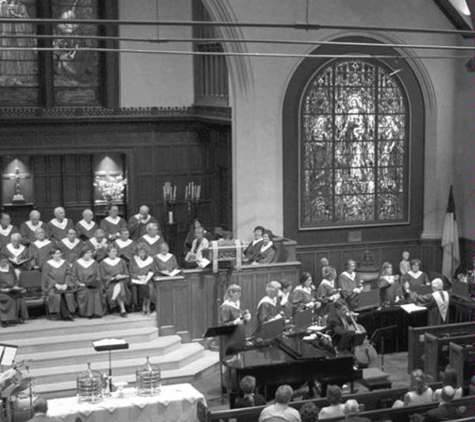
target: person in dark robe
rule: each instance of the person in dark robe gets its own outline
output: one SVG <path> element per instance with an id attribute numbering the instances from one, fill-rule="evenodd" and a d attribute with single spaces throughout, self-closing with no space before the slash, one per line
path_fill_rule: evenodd
<path id="1" fill-rule="evenodd" d="M 356 272 L 356 262 L 351 259 L 346 262 L 345 267 L 345 271 L 341 273 L 338 279 L 338 283 L 337 283 L 341 293 L 341 295 L 348 304 L 350 309 L 355 309 L 357 305 L 357 299 L 359 294 L 363 289 L 362 285 L 362 281 L 360 277 Z"/>
<path id="2" fill-rule="evenodd" d="M 266 286 L 266 296 L 262 298 L 258 304 L 256 313 L 258 326 L 259 326 L 268 321 L 282 317 L 281 309 L 278 297 L 281 286 L 279 282 L 275 281 L 270 281 Z"/>
<path id="3" fill-rule="evenodd" d="M 315 288 L 313 285 L 313 280 L 311 274 L 307 272 L 302 272 L 299 282 L 299 285 L 296 286 L 291 295 L 290 300 L 292 304 L 292 315 L 307 309 L 314 309 L 316 304 L 315 299 Z"/>
<path id="4" fill-rule="evenodd" d="M 355 328 L 350 316 L 350 310 L 346 301 L 341 298 L 330 305 L 330 309 L 327 318 L 327 333 L 332 337 L 333 343 L 339 350 L 350 350 L 352 347 L 350 339 L 354 336 L 354 328 Z"/>
<path id="5" fill-rule="evenodd" d="M 97 262 L 101 262 L 105 258 L 108 256 L 108 252 L 109 243 L 107 239 L 104 231 L 98 228 L 95 232 L 93 237 L 89 239 L 86 243 L 86 247 L 93 250 L 93 257 Z"/>
<path id="6" fill-rule="evenodd" d="M 249 263 L 254 262 L 259 254 L 261 248 L 263 243 L 263 234 L 265 230 L 263 226 L 256 226 L 253 231 L 254 239 L 249 244 L 243 253 L 244 257 L 243 261 Z"/>
<path id="7" fill-rule="evenodd" d="M 0 254 L 0 321 L 3 327 L 5 327 L 18 322 L 23 323 L 28 317 L 28 311 L 23 297 L 22 290 L 18 285 L 18 278 L 11 265 L 7 256 Z"/>
<path id="8" fill-rule="evenodd" d="M 41 221 L 41 216 L 40 212 L 36 210 L 32 210 L 29 215 L 29 220 L 21 224 L 20 229 L 20 233 L 22 236 L 22 243 L 27 246 L 36 241 L 37 240 L 36 235 L 36 231 L 41 228 L 45 231 L 45 236 L 48 237 L 46 230 L 47 229 L 46 224 Z"/>
<path id="9" fill-rule="evenodd" d="M 9 214 L 5 213 L 0 213 L 0 250 L 6 245 L 10 243 L 12 234 L 18 233 L 17 227 L 11 224 L 11 219 Z"/>
<path id="10" fill-rule="evenodd" d="M 128 223 L 128 227 L 130 234 L 131 239 L 137 240 L 144 235 L 147 234 L 146 228 L 149 223 L 153 223 L 157 225 L 159 233 L 161 232 L 160 224 L 156 218 L 149 214 L 149 207 L 143 204 L 139 209 L 139 213 L 135 215 L 130 218 Z"/>
<path id="11" fill-rule="evenodd" d="M 120 237 L 116 239 L 113 243 L 116 248 L 117 248 L 118 252 L 118 256 L 125 260 L 128 264 L 134 255 L 136 247 L 136 243 L 130 238 L 130 234 L 127 228 L 125 226 L 120 232 Z"/>
<path id="12" fill-rule="evenodd" d="M 410 268 L 405 274 L 401 276 L 401 283 L 405 297 L 408 299 L 408 290 L 414 291 L 416 287 L 421 286 L 430 285 L 430 280 L 426 273 L 420 271 L 421 261 L 418 259 L 414 259 L 410 261 Z"/>
<path id="13" fill-rule="evenodd" d="M 320 316 L 325 317 L 329 312 L 330 308 L 330 304 L 335 302 L 340 299 L 341 295 L 335 287 L 336 271 L 333 267 L 327 266 L 324 270 L 323 279 L 319 285 L 317 289 L 316 295 L 317 299 L 321 304 L 321 308 L 319 311 Z"/>
<path id="14" fill-rule="evenodd" d="M 56 245 L 50 240 L 46 238 L 46 234 L 44 228 L 40 228 L 35 231 L 36 240 L 29 245 L 30 253 L 32 260 L 32 264 L 33 268 L 41 270 L 46 262 L 50 259 L 51 251 Z"/>
<path id="15" fill-rule="evenodd" d="M 83 248 L 83 242 L 77 238 L 77 234 L 75 228 L 70 228 L 67 232 L 67 236 L 58 242 L 58 247 L 62 250 L 64 258 L 71 266 L 79 257 Z"/>
<path id="16" fill-rule="evenodd" d="M 106 234 L 107 239 L 111 242 L 119 238 L 121 231 L 127 228 L 127 223 L 123 218 L 119 216 L 119 209 L 117 205 L 111 205 L 108 210 L 108 216 L 101 221 L 100 225 L 100 229 L 104 230 Z"/>
<path id="17" fill-rule="evenodd" d="M 59 242 L 63 239 L 66 238 L 69 230 L 74 228 L 74 224 L 72 220 L 66 218 L 66 214 L 63 207 L 57 207 L 54 211 L 54 218 L 49 221 L 47 226 L 48 228 L 47 230 L 49 234 L 51 240 L 55 241 L 59 246 Z"/>
<path id="18" fill-rule="evenodd" d="M 145 234 L 139 238 L 138 242 L 143 243 L 147 245 L 149 250 L 149 253 L 152 257 L 158 254 L 160 250 L 160 245 L 164 242 L 164 238 L 160 235 L 159 226 L 154 223 L 148 223 L 146 227 L 146 234 Z"/>
<path id="19" fill-rule="evenodd" d="M 86 242 L 94 236 L 95 232 L 100 228 L 94 220 L 94 213 L 89 209 L 85 209 L 82 214 L 83 219 L 78 222 L 75 227 L 78 236 L 81 241 Z"/>
<path id="20" fill-rule="evenodd" d="M 136 307 L 141 305 L 143 314 L 148 316 L 151 312 L 150 306 L 151 300 L 151 285 L 150 281 L 153 276 L 153 259 L 150 255 L 148 246 L 142 243 L 138 243 L 136 253 L 129 264 L 129 269 L 131 280 L 132 302 Z"/>
<path id="21" fill-rule="evenodd" d="M 29 271 L 31 268 L 31 258 L 29 250 L 26 246 L 21 243 L 22 237 L 20 233 L 14 233 L 11 237 L 11 242 L 6 245 L 2 250 L 2 253 L 7 256 L 12 264 L 17 275 L 19 278 L 21 271 Z"/>
<path id="22" fill-rule="evenodd" d="M 436 278 L 431 283 L 433 292 L 425 295 L 418 295 L 416 293 L 409 290 L 411 301 L 417 304 L 428 308 L 428 325 L 433 326 L 447 324 L 449 319 L 450 294 L 444 290 L 444 283 L 440 278 Z"/>
<path id="23" fill-rule="evenodd" d="M 185 259 L 185 266 L 188 268 L 205 268 L 208 264 L 204 259 L 203 255 L 204 251 L 209 250 L 209 241 L 205 236 L 205 232 L 204 227 L 200 226 L 195 229 L 195 239 L 193 240 L 191 250 L 186 254 Z"/>
<path id="24" fill-rule="evenodd" d="M 380 277 L 378 279 L 377 284 L 380 290 L 381 304 L 393 304 L 399 302 L 402 298 L 403 294 L 398 275 L 393 275 L 393 271 L 392 264 L 388 262 L 384 262 L 381 267 L 380 273 Z"/>
<path id="25" fill-rule="evenodd" d="M 100 276 L 99 265 L 93 258 L 93 249 L 84 248 L 78 260 L 73 264 L 72 273 L 75 282 L 78 288 L 77 295 L 78 311 L 78 315 L 82 317 L 93 318 L 101 318 L 105 312 L 105 303 L 103 293 L 103 287 Z"/>
<path id="26" fill-rule="evenodd" d="M 42 272 L 42 290 L 47 298 L 47 304 L 49 313 L 53 319 L 60 319 L 74 321 L 73 314 L 75 313 L 77 306 L 74 296 L 75 283 L 71 273 L 71 268 L 68 262 L 63 258 L 63 254 L 60 248 L 56 247 L 52 249 L 52 258 L 45 263 Z"/>
<path id="27" fill-rule="evenodd" d="M 284 279 L 279 281 L 281 288 L 279 292 L 279 303 L 285 318 L 290 319 L 293 314 L 293 305 L 291 301 L 292 285 L 290 281 Z"/>
<path id="28" fill-rule="evenodd" d="M 162 276 L 169 276 L 173 272 L 179 269 L 176 257 L 173 254 L 169 253 L 169 245 L 165 242 L 160 243 L 160 250 L 158 254 L 153 257 L 154 260 L 153 273 Z"/>
<path id="29" fill-rule="evenodd" d="M 264 230 L 263 235 L 263 241 L 260 249 L 258 254 L 252 264 L 268 264 L 273 263 L 277 261 L 277 252 L 274 246 L 273 241 L 273 236 L 271 230 Z"/>

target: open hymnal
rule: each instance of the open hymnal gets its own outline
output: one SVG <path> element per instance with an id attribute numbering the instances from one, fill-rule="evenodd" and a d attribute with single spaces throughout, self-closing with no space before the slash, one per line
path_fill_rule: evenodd
<path id="1" fill-rule="evenodd" d="M 179 274 L 180 274 L 181 270 L 177 269 L 175 269 L 171 271 L 166 270 L 160 271 L 160 274 L 162 274 L 166 276 L 175 276 Z"/>

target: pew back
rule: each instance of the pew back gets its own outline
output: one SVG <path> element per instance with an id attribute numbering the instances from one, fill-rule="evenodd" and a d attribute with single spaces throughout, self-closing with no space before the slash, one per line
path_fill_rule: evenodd
<path id="1" fill-rule="evenodd" d="M 475 347 L 473 346 L 462 345 L 453 343 L 449 343 L 449 363 L 455 370 L 457 374 L 457 378 L 461 385 L 465 385 L 469 384 L 471 379 L 474 375 L 475 363 Z"/>

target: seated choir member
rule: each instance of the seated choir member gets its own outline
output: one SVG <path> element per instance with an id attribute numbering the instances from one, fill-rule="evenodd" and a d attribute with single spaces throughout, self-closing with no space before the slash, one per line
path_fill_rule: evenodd
<path id="1" fill-rule="evenodd" d="M 455 397 L 455 391 L 453 387 L 449 386 L 442 387 L 441 397 L 441 401 L 438 407 L 428 410 L 423 422 L 432 422 L 449 421 L 453 421 L 462 418 L 462 417 L 466 411 L 466 407 L 462 406 L 457 406 L 452 403 Z M 473 417 L 469 419 L 473 420 Z"/>
<path id="2" fill-rule="evenodd" d="M 258 304 L 257 309 L 257 322 L 259 326 L 266 322 L 275 319 L 282 317 L 281 311 L 281 307 L 278 299 L 279 293 L 281 286 L 279 282 L 275 281 L 270 281 L 266 286 L 266 296 L 263 297 Z"/>
<path id="3" fill-rule="evenodd" d="M 158 254 L 153 257 L 154 263 L 153 270 L 154 274 L 165 275 L 170 275 L 174 270 L 178 270 L 178 265 L 176 257 L 173 254 L 169 253 L 169 245 L 165 242 L 160 243 L 160 249 Z"/>
<path id="4" fill-rule="evenodd" d="M 120 310 L 120 316 L 127 319 L 127 313 L 124 305 L 129 305 L 131 301 L 131 293 L 128 285 L 129 277 L 127 266 L 124 260 L 117 256 L 117 248 L 111 244 L 108 248 L 108 256 L 99 263 L 100 269 L 101 279 L 104 285 L 109 306 L 112 309 L 118 305 Z"/>
<path id="5" fill-rule="evenodd" d="M 20 233 L 22 236 L 22 243 L 27 246 L 32 243 L 36 240 L 36 231 L 41 228 L 41 229 L 46 230 L 46 225 L 41 220 L 41 216 L 40 212 L 36 210 L 32 210 L 29 214 L 29 220 L 21 224 L 20 229 Z"/>
<path id="6" fill-rule="evenodd" d="M 50 237 L 50 239 L 58 243 L 63 239 L 66 238 L 69 230 L 74 228 L 74 224 L 71 219 L 66 218 L 66 214 L 63 207 L 58 207 L 54 209 L 54 218 L 49 221 L 47 225 L 47 231 Z"/>
<path id="7" fill-rule="evenodd" d="M 206 266 L 206 262 L 203 261 L 203 251 L 210 249 L 209 248 L 209 243 L 208 239 L 204 237 L 205 232 L 204 228 L 202 226 L 195 228 L 195 239 L 193 240 L 191 250 L 186 254 L 185 259 L 186 266 L 190 268 L 194 268 L 199 267 L 203 268 Z"/>
<path id="8" fill-rule="evenodd" d="M 360 407 L 357 401 L 353 399 L 352 399 L 345 401 L 343 412 L 345 416 L 345 421 L 350 422 L 371 422 L 371 419 L 364 417 L 359 417 Z"/>
<path id="9" fill-rule="evenodd" d="M 208 234 L 204 226 L 200 221 L 198 218 L 194 218 L 191 224 L 188 232 L 185 239 L 184 246 L 184 250 L 185 254 L 191 250 L 193 241 L 196 238 L 195 231 L 198 227 L 203 227 L 204 233 L 205 238 Z"/>
<path id="10" fill-rule="evenodd" d="M 314 403 L 310 402 L 306 402 L 300 409 L 299 411 L 301 419 L 302 422 L 316 422 L 318 419 L 319 410 L 318 408 Z"/>
<path id="11" fill-rule="evenodd" d="M 410 291 L 409 292 L 412 301 L 417 304 L 428 308 L 428 325 L 431 326 L 446 324 L 449 320 L 448 316 L 450 303 L 450 296 L 448 292 L 442 289 L 444 288 L 443 282 L 440 278 L 436 278 L 431 283 L 433 292 L 425 295 L 418 295 Z"/>
<path id="12" fill-rule="evenodd" d="M 351 259 L 346 262 L 345 267 L 345 271 L 341 273 L 338 279 L 338 286 L 340 290 L 342 296 L 346 301 L 350 309 L 355 309 L 357 305 L 357 301 L 358 295 L 363 289 L 362 285 L 362 281 L 358 273 L 356 273 L 356 262 Z"/>
<path id="13" fill-rule="evenodd" d="M 62 250 L 56 247 L 51 250 L 52 258 L 45 263 L 42 272 L 42 291 L 47 297 L 47 305 L 49 314 L 55 319 L 60 319 L 72 321 L 76 308 L 76 303 L 73 290 L 75 286 L 74 280 L 71 273 L 71 269 L 69 264 L 63 257 Z"/>
<path id="14" fill-rule="evenodd" d="M 272 422 L 276 421 L 281 422 L 301 422 L 300 415 L 297 410 L 289 406 L 289 404 L 293 394 L 293 390 L 291 386 L 287 385 L 280 385 L 275 394 L 275 403 L 264 408 L 261 413 L 258 420 L 260 422 Z"/>
<path id="15" fill-rule="evenodd" d="M 258 254 L 255 259 L 252 263 L 255 264 L 267 264 L 276 262 L 277 258 L 277 252 L 274 246 L 273 241 L 273 236 L 271 230 L 264 230 L 263 235 L 263 240 L 262 244 Z"/>
<path id="16" fill-rule="evenodd" d="M 143 243 L 137 243 L 136 253 L 129 263 L 129 270 L 131 281 L 132 299 L 132 303 L 134 307 L 142 305 L 142 313 L 148 316 L 151 312 L 150 308 L 151 298 L 151 286 L 150 281 L 153 276 L 153 259 L 150 255 L 148 246 Z M 133 283 L 135 282 L 133 281 L 140 282 L 140 284 Z"/>
<path id="17" fill-rule="evenodd" d="M 421 261 L 418 259 L 413 259 L 410 263 L 410 270 L 405 273 L 401 278 L 401 284 L 403 288 L 404 292 L 406 296 L 408 295 L 407 290 L 414 291 L 415 287 L 426 285 L 430 285 L 430 280 L 426 273 L 420 271 Z"/>
<path id="18" fill-rule="evenodd" d="M 5 327 L 18 322 L 23 323 L 28 317 L 28 313 L 24 298 L 22 296 L 20 287 L 17 291 L 11 289 L 17 287 L 18 287 L 18 278 L 11 265 L 7 256 L 0 254 L 0 320 L 3 327 Z"/>
<path id="19" fill-rule="evenodd" d="M 292 283 L 286 280 L 281 280 L 279 283 L 281 284 L 281 288 L 279 291 L 279 303 L 283 313 L 286 319 L 290 319 L 292 317 L 293 309 L 292 303 L 290 299 L 292 290 Z"/>
<path id="20" fill-rule="evenodd" d="M 236 399 L 235 403 L 234 408 L 245 408 L 250 407 L 261 406 L 266 404 L 265 398 L 261 395 L 255 393 L 256 384 L 256 380 L 253 376 L 247 375 L 241 379 L 240 384 L 240 388 L 242 392 L 242 397 Z M 255 418 L 244 417 L 240 417 L 237 422 L 246 422 L 255 420 Z"/>
<path id="21" fill-rule="evenodd" d="M 158 226 L 158 231 L 161 232 L 161 228 L 157 219 L 149 214 L 149 207 L 145 205 L 141 205 L 139 209 L 139 213 L 133 216 L 129 219 L 128 226 L 130 236 L 133 240 L 137 240 L 147 233 L 146 227 L 150 223 L 154 223 Z"/>
<path id="22" fill-rule="evenodd" d="M 67 237 L 60 240 L 56 245 L 62 250 L 64 258 L 71 266 L 79 257 L 83 248 L 83 242 L 78 239 L 76 231 L 73 227 L 67 230 Z"/>
<path id="23" fill-rule="evenodd" d="M 398 274 L 393 276 L 393 270 L 392 265 L 388 262 L 384 262 L 381 267 L 380 274 L 377 284 L 380 290 L 381 303 L 391 304 L 399 301 L 402 297 L 402 291 Z"/>
<path id="24" fill-rule="evenodd" d="M 127 228 L 127 223 L 123 218 L 119 216 L 119 207 L 116 205 L 110 205 L 108 209 L 108 216 L 101 221 L 100 227 L 106 234 L 107 239 L 111 242 L 119 238 L 120 234 L 122 230 Z"/>
<path id="25" fill-rule="evenodd" d="M 99 265 L 93 258 L 93 250 L 89 248 L 84 248 L 81 253 L 79 259 L 75 261 L 72 267 L 72 272 L 77 289 L 77 293 L 78 315 L 82 317 L 93 318 L 101 318 L 105 312 L 105 304 L 103 298 L 103 288 L 100 275 Z"/>
<path id="26" fill-rule="evenodd" d="M 100 262 L 107 257 L 108 253 L 107 252 L 109 244 L 104 231 L 99 229 L 94 232 L 94 237 L 90 238 L 86 243 L 86 247 L 92 248 L 93 252 L 93 256 L 96 261 Z"/>
<path id="27" fill-rule="evenodd" d="M 31 257 L 29 251 L 27 247 L 21 243 L 22 237 L 20 233 L 14 233 L 11 237 L 11 242 L 4 247 L 2 251 L 4 255 L 6 255 L 12 264 L 18 277 L 22 271 L 27 271 L 31 269 Z"/>
<path id="28" fill-rule="evenodd" d="M 254 238 L 244 251 L 244 257 L 243 262 L 254 262 L 256 259 L 259 253 L 263 243 L 263 239 L 264 227 L 260 226 L 256 226 L 253 232 Z"/>
<path id="29" fill-rule="evenodd" d="M 16 226 L 11 225 L 11 219 L 9 214 L 5 213 L 0 213 L 0 250 L 6 245 L 10 243 L 12 234 L 19 232 Z"/>
<path id="30" fill-rule="evenodd" d="M 94 215 L 93 211 L 89 209 L 85 209 L 82 214 L 83 219 L 78 222 L 75 227 L 76 231 L 78 235 L 79 239 L 85 242 L 92 238 L 99 227 L 94 220 Z"/>
<path id="31" fill-rule="evenodd" d="M 154 256 L 158 254 L 160 249 L 160 244 L 164 242 L 164 240 L 159 231 L 159 226 L 155 223 L 149 223 L 146 227 L 146 233 L 137 241 L 147 245 L 149 249 L 149 255 Z"/>
<path id="32" fill-rule="evenodd" d="M 310 308 L 312 309 L 316 306 L 315 297 L 315 291 L 311 274 L 307 272 L 303 272 L 300 278 L 299 283 L 295 288 L 291 294 L 290 299 L 292 306 L 292 313 L 293 315 L 297 313 Z"/>
<path id="33" fill-rule="evenodd" d="M 135 252 L 136 244 L 131 238 L 130 240 L 130 233 L 126 227 L 120 230 L 120 236 L 113 243 L 116 248 L 118 252 L 118 256 L 125 260 L 128 264 L 132 258 Z"/>
<path id="34" fill-rule="evenodd" d="M 41 270 L 46 262 L 50 259 L 51 254 L 51 250 L 56 247 L 53 242 L 46 238 L 46 234 L 44 228 L 38 228 L 35 233 L 36 239 L 35 241 L 29 244 L 30 254 L 33 259 L 32 264 L 34 269 L 38 269 Z"/>
<path id="35" fill-rule="evenodd" d="M 327 389 L 326 399 L 330 404 L 330 406 L 324 407 L 320 410 L 318 419 L 320 420 L 344 417 L 344 404 L 341 403 L 342 396 L 342 392 L 340 387 L 336 385 L 330 385 Z"/>
<path id="36" fill-rule="evenodd" d="M 335 287 L 336 271 L 333 267 L 327 266 L 324 271 L 323 278 L 317 289 L 316 297 L 322 305 L 320 312 L 320 315 L 324 316 L 328 314 L 330 306 L 328 306 L 341 298 L 340 294 Z"/>
<path id="37" fill-rule="evenodd" d="M 400 262 L 399 267 L 400 275 L 402 276 L 406 274 L 411 268 L 411 262 L 409 261 L 410 255 L 411 254 L 407 251 L 403 251 L 402 254 L 402 259 Z"/>
<path id="38" fill-rule="evenodd" d="M 463 394 L 463 388 L 459 384 L 457 378 L 457 373 L 455 369 L 449 366 L 447 366 L 443 374 L 442 381 L 442 388 L 436 389 L 433 396 L 433 401 L 437 402 L 441 402 L 441 396 L 443 387 L 448 386 L 452 387 L 454 390 L 454 399 L 462 398 Z"/>

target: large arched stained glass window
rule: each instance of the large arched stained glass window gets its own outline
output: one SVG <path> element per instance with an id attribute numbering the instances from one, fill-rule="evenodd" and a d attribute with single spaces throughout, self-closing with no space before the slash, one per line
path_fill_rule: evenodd
<path id="1" fill-rule="evenodd" d="M 301 125 L 300 138 L 300 229 L 308 229 L 332 226 L 389 224 L 408 221 L 408 197 L 407 193 L 408 179 L 408 111 L 406 95 L 396 75 L 389 70 L 373 61 L 362 60 L 335 61 L 321 69 L 309 82 L 302 98 L 300 112 Z"/>

